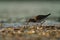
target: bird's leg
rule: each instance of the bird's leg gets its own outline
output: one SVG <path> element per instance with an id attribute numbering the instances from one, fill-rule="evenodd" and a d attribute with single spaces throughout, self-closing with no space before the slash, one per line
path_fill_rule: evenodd
<path id="1" fill-rule="evenodd" d="M 45 21 L 45 20 L 41 22 L 41 26 Z"/>

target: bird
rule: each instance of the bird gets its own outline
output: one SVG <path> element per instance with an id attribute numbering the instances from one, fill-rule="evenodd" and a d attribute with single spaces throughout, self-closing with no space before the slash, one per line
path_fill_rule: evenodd
<path id="1" fill-rule="evenodd" d="M 50 15 L 52 14 L 50 13 L 46 15 L 38 15 L 33 18 L 31 18 L 26 22 L 41 22 L 42 21 Z"/>

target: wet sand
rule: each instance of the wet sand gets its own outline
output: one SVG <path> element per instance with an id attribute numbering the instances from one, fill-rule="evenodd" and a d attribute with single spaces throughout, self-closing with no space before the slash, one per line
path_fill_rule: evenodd
<path id="1" fill-rule="evenodd" d="M 48 26 L 24 26 L 22 27 L 15 28 L 13 27 L 7 27 L 0 30 L 0 39 L 3 40 L 60 40 L 60 29 L 59 29 L 55 27 L 53 29 L 49 27 L 53 27 L 51 26 L 46 27 Z"/>

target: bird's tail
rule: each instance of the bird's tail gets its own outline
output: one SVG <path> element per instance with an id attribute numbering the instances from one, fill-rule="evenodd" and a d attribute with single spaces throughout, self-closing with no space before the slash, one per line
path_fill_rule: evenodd
<path id="1" fill-rule="evenodd" d="M 51 15 L 51 14 L 50 12 L 47 16 Z"/>

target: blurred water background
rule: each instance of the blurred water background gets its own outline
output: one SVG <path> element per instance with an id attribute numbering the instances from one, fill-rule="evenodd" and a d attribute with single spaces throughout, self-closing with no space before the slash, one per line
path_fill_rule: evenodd
<path id="1" fill-rule="evenodd" d="M 49 13 L 51 13 L 51 15 L 46 19 L 50 21 L 47 22 L 47 24 L 50 23 L 51 24 L 53 20 L 53 23 L 58 22 L 59 24 L 60 20 L 60 1 L 0 1 L 0 22 L 3 21 L 4 21 L 5 25 L 7 23 L 21 23 L 25 21 L 27 21 L 25 20 L 33 16 L 41 15 L 45 15 Z"/>

